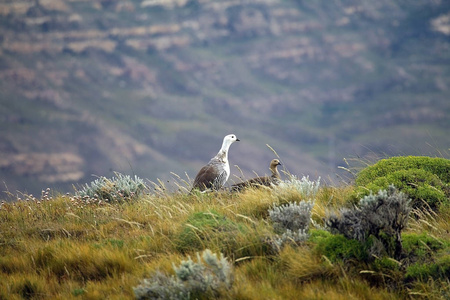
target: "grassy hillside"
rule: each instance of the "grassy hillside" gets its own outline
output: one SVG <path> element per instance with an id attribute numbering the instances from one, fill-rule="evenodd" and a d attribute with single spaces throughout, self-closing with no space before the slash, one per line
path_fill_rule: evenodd
<path id="1" fill-rule="evenodd" d="M 36 194 L 42 186 L 56 187 L 60 191 L 73 191 L 72 184 L 90 182 L 94 176 L 110 176 L 116 171 L 151 179 L 170 179 L 170 172 L 194 176 L 196 171 L 218 151 L 223 136 L 232 132 L 240 137 L 242 144 L 233 148 L 229 159 L 246 174 L 265 173 L 273 154 L 265 145 L 269 144 L 280 153 L 290 171 L 296 174 L 335 175 L 343 157 L 375 155 L 422 154 L 436 155 L 435 149 L 448 149 L 450 67 L 448 17 L 450 6 L 447 1 L 415 1 L 413 5 L 399 1 L 316 1 L 312 3 L 301 1 L 191 1 L 46 1 L 4 1 L 0 6 L 0 176 L 9 191 L 25 191 Z"/>
<path id="2" fill-rule="evenodd" d="M 134 299 L 133 289 L 142 284 L 143 278 L 152 278 L 158 271 L 164 276 L 174 276 L 174 268 L 190 257 L 197 263 L 196 253 L 208 248 L 215 253 L 223 253 L 231 267 L 231 284 L 216 290 L 205 291 L 199 295 L 213 295 L 220 299 L 440 299 L 448 298 L 450 294 L 448 279 L 450 264 L 448 257 L 450 242 L 450 210 L 448 204 L 435 211 L 413 209 L 402 233 L 403 252 L 401 258 L 395 259 L 387 255 L 367 256 L 366 251 L 380 251 L 373 248 L 369 249 L 354 240 L 324 230 L 324 222 L 332 211 L 350 208 L 355 190 L 354 186 L 331 187 L 306 179 L 298 180 L 294 179 L 274 189 L 251 189 L 239 194 L 224 192 L 205 194 L 187 194 L 188 184 L 182 180 L 177 181 L 179 192 L 166 192 L 163 184 L 147 185 L 145 193 L 128 200 L 114 202 L 73 195 L 60 195 L 49 190 L 43 192 L 40 197 L 23 196 L 14 203 L 2 203 L 0 207 L 0 299 Z M 307 240 L 294 242 L 295 235 L 285 240 L 281 247 L 276 246 L 280 233 L 270 212 L 274 207 L 312 202 Z"/>

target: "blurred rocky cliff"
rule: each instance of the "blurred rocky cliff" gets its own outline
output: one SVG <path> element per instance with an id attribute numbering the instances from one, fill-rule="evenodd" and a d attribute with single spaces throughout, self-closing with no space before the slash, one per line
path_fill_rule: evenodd
<path id="1" fill-rule="evenodd" d="M 266 144 L 274 148 L 290 172 L 295 174 L 327 177 L 338 173 L 344 158 L 393 155 L 437 155 L 448 150 L 450 143 L 450 1 L 422 0 L 407 2 L 398 0 L 362 1 L 340 0 L 303 1 L 169 0 L 92 1 L 80 0 L 4 0 L 0 6 L 0 179 L 11 193 L 17 190 L 36 193 L 49 185 L 63 191 L 73 191 L 72 185 L 91 181 L 97 176 L 112 176 L 114 171 L 137 175 L 143 178 L 169 180 L 175 175 L 194 177 L 197 170 L 219 150 L 224 134 L 235 133 L 243 142 L 231 146 L 230 159 L 233 174 L 241 176 L 239 169 L 247 176 L 269 172 L 268 165 L 274 154 Z"/>

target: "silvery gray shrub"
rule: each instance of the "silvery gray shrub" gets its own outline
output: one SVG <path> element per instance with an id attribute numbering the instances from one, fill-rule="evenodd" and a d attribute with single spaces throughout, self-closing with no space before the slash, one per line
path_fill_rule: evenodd
<path id="1" fill-rule="evenodd" d="M 269 211 L 269 217 L 273 224 L 276 235 L 270 239 L 270 243 L 275 250 L 280 250 L 285 243 L 298 244 L 308 239 L 308 231 L 311 220 L 311 211 L 314 205 L 315 198 L 319 189 L 320 183 L 320 177 L 315 181 L 311 181 L 308 176 L 304 176 L 299 180 L 295 175 L 291 175 L 287 180 L 281 182 L 277 185 L 273 187 L 273 196 L 278 198 L 279 201 L 288 203 L 277 206 L 273 206 Z M 300 201 L 302 199 L 306 199 L 309 201 Z M 300 202 L 294 201 L 296 199 Z"/>
<path id="2" fill-rule="evenodd" d="M 302 201 L 298 203 L 297 202 L 285 204 L 279 206 L 275 206 L 271 209 L 269 209 L 269 216 L 274 226 L 275 231 L 279 233 L 283 233 L 287 230 L 294 231 L 303 230 L 307 231 L 308 230 L 311 217 L 311 211 L 314 205 L 314 202 L 306 201 Z"/>
<path id="3" fill-rule="evenodd" d="M 282 248 L 286 243 L 297 245 L 302 242 L 306 241 L 309 237 L 309 235 L 306 230 L 302 229 L 300 229 L 297 231 L 292 231 L 288 229 L 280 236 L 281 235 L 276 235 L 272 240 L 272 246 L 274 250 L 278 250 Z"/>
<path id="4" fill-rule="evenodd" d="M 280 182 L 278 185 L 274 186 L 274 195 L 282 196 L 287 190 L 295 190 L 300 194 L 302 199 L 310 199 L 308 200 L 314 199 L 319 189 L 320 183 L 320 177 L 315 181 L 311 181 L 308 176 L 303 176 L 300 180 L 294 175 L 290 175 L 288 179 Z"/>
<path id="5" fill-rule="evenodd" d="M 82 199 L 93 200 L 101 200 L 109 202 L 119 202 L 125 200 L 133 200 L 137 198 L 145 188 L 144 180 L 135 175 L 133 179 L 131 176 L 118 173 L 116 173 L 116 176 L 109 179 L 103 176 L 91 182 L 90 185 L 86 183 L 80 191 L 77 191 L 76 196 Z"/>
<path id="6" fill-rule="evenodd" d="M 401 257 L 402 250 L 401 237 L 401 232 L 406 226 L 412 208 L 410 204 L 410 200 L 407 195 L 398 191 L 392 184 L 388 190 L 380 190 L 376 195 L 372 194 L 366 196 L 360 200 L 359 205 L 353 208 L 343 208 L 337 214 L 333 212 L 328 215 L 325 222 L 330 231 L 334 233 L 339 233 L 350 239 L 354 239 L 364 243 L 370 238 L 374 240 L 368 254 L 379 255 L 386 254 L 397 259 Z"/>
<path id="7" fill-rule="evenodd" d="M 295 202 L 273 207 L 272 209 L 269 209 L 269 217 L 273 224 L 274 229 L 277 234 L 272 240 L 272 247 L 276 250 L 281 249 L 284 244 L 287 243 L 299 244 L 299 243 L 307 240 L 309 236 L 308 234 L 309 224 L 311 220 L 311 211 L 314 205 L 314 202 L 307 201 L 302 201 L 298 203 Z"/>
<path id="8" fill-rule="evenodd" d="M 190 258 L 181 262 L 180 266 L 173 266 L 175 272 L 175 276 L 169 276 L 157 271 L 151 278 L 142 280 L 141 284 L 133 289 L 135 294 L 136 299 L 168 299 L 175 300 L 180 299 L 215 298 L 219 296 L 222 291 L 230 289 L 233 283 L 233 271 L 232 266 L 221 253 L 219 257 L 207 248 L 201 255 L 197 253 L 197 263 Z"/>

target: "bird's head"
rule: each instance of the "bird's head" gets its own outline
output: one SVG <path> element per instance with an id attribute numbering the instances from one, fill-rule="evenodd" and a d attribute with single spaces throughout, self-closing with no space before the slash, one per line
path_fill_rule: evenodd
<path id="1" fill-rule="evenodd" d="M 273 167 L 275 167 L 279 165 L 282 165 L 279 159 L 273 159 L 271 162 L 270 166 Z"/>
<path id="2" fill-rule="evenodd" d="M 232 144 L 232 143 L 236 141 L 240 141 L 235 134 L 230 134 L 224 137 L 224 143 Z"/>

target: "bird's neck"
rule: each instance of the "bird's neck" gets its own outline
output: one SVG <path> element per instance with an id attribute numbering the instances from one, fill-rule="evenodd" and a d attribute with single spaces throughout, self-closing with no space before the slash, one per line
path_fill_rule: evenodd
<path id="1" fill-rule="evenodd" d="M 224 152 L 227 153 L 229 149 L 231 144 L 230 141 L 226 140 L 224 140 L 222 144 L 222 146 L 219 152 L 220 154 L 220 152 Z"/>
<path id="2" fill-rule="evenodd" d="M 229 162 L 228 161 L 228 151 L 230 147 L 231 143 L 230 143 L 227 141 L 223 141 L 222 147 L 221 148 L 216 156 L 218 159 L 225 163 Z"/>
<path id="3" fill-rule="evenodd" d="M 222 148 L 218 153 L 216 156 L 217 159 L 224 163 L 228 163 L 228 152 L 227 150 L 223 150 L 223 146 Z"/>
<path id="4" fill-rule="evenodd" d="M 271 169 L 272 173 L 272 177 L 277 178 L 281 178 L 276 166 L 272 168 Z"/>

